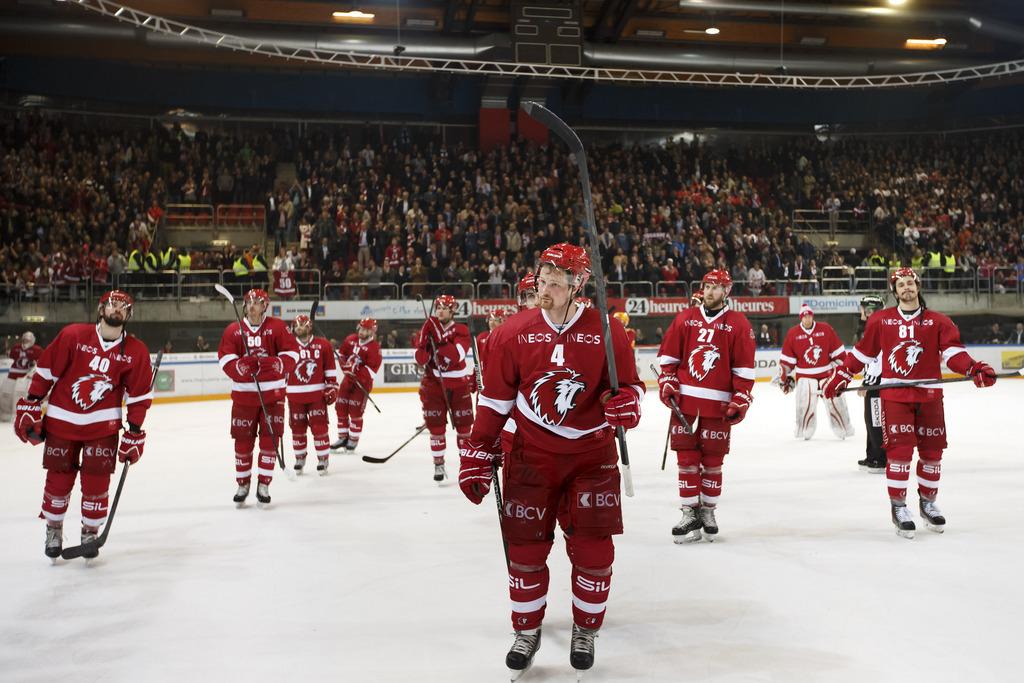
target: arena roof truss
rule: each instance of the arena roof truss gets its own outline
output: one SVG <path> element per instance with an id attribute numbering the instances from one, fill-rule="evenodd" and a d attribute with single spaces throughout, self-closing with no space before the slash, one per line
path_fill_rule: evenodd
<path id="1" fill-rule="evenodd" d="M 551 78 L 616 83 L 837 90 L 920 87 L 1013 76 L 1024 72 L 1024 59 L 942 70 L 887 75 L 831 76 L 787 75 L 783 73 L 727 73 L 551 65 L 449 58 L 415 57 L 333 50 L 263 42 L 183 23 L 131 8 L 113 0 L 75 0 L 67 4 L 76 4 L 88 10 L 147 31 L 204 46 L 243 52 L 275 59 L 299 61 L 329 67 L 399 72 L 441 72 L 466 75 Z"/>

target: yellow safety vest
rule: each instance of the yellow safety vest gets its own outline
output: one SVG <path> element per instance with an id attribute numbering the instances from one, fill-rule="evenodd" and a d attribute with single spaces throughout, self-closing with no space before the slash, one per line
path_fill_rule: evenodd
<path id="1" fill-rule="evenodd" d="M 262 255 L 254 257 L 252 268 L 253 272 L 265 272 L 268 270 L 267 265 Z"/>
<path id="2" fill-rule="evenodd" d="M 911 260 L 911 267 L 916 270 L 920 270 L 923 266 L 924 261 L 922 256 L 913 256 Z"/>
<path id="3" fill-rule="evenodd" d="M 185 271 L 189 271 L 191 267 L 191 257 L 187 253 L 179 256 L 179 270 L 183 272 Z"/>
<path id="4" fill-rule="evenodd" d="M 166 270 L 172 270 L 177 268 L 177 256 L 173 249 L 174 248 L 168 248 L 163 254 L 161 262 L 162 268 Z"/>
<path id="5" fill-rule="evenodd" d="M 928 252 L 928 262 L 927 267 L 932 268 L 937 268 L 941 267 L 941 252 Z"/>
<path id="6" fill-rule="evenodd" d="M 232 269 L 235 276 L 239 276 L 239 277 L 248 275 L 248 268 L 243 257 L 240 257 L 234 261 Z"/>
<path id="7" fill-rule="evenodd" d="M 147 272 L 156 272 L 160 269 L 160 265 L 156 256 L 152 252 L 145 254 L 144 261 L 144 267 Z"/>
<path id="8" fill-rule="evenodd" d="M 130 272 L 137 272 L 143 268 L 142 259 L 138 250 L 136 249 L 131 252 L 128 258 L 127 270 Z"/>
<path id="9" fill-rule="evenodd" d="M 956 262 L 955 255 L 949 254 L 946 258 L 946 262 L 943 268 L 945 273 L 951 274 L 955 272 Z"/>

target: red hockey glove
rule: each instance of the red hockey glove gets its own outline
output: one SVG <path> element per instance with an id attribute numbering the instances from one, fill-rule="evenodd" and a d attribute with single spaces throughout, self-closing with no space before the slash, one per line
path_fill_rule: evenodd
<path id="1" fill-rule="evenodd" d="M 350 356 L 342 362 L 341 367 L 342 371 L 346 373 L 352 373 L 356 366 L 356 360 L 354 356 Z"/>
<path id="2" fill-rule="evenodd" d="M 466 498 L 475 504 L 480 504 L 490 490 L 493 468 L 492 462 L 500 456 L 500 446 L 498 440 L 489 447 L 483 442 L 478 440 L 468 439 L 460 450 L 460 463 L 459 486 Z"/>
<path id="3" fill-rule="evenodd" d="M 967 370 L 966 375 L 972 378 L 975 385 L 980 388 L 991 386 L 996 383 L 996 374 L 993 368 L 983 361 L 975 361 Z"/>
<path id="4" fill-rule="evenodd" d="M 780 365 L 780 373 L 779 384 L 784 394 L 790 393 L 793 389 L 795 385 L 795 379 L 790 373 L 790 369 L 785 365 Z"/>
<path id="5" fill-rule="evenodd" d="M 659 397 L 663 404 L 671 408 L 671 399 L 674 399 L 678 406 L 678 396 L 680 392 L 680 383 L 678 377 L 674 374 L 663 374 L 658 377 L 659 391 Z"/>
<path id="6" fill-rule="evenodd" d="M 239 374 L 248 377 L 258 373 L 260 368 L 259 358 L 255 356 L 247 355 L 240 358 L 236 361 L 236 368 Z"/>
<path id="7" fill-rule="evenodd" d="M 455 324 L 451 324 L 446 330 L 436 316 L 432 316 L 425 325 L 426 330 L 437 346 L 449 343 L 455 336 Z"/>
<path id="8" fill-rule="evenodd" d="M 280 358 L 276 356 L 263 356 L 259 358 L 259 371 L 261 375 L 265 374 L 282 375 L 284 371 L 284 361 Z"/>
<path id="9" fill-rule="evenodd" d="M 146 435 L 145 431 L 141 429 L 135 430 L 130 429 L 121 435 L 118 453 L 118 457 L 119 461 L 123 462 L 127 461 L 134 465 L 141 458 L 144 448 Z"/>
<path id="10" fill-rule="evenodd" d="M 825 399 L 831 400 L 837 397 L 848 385 L 853 378 L 853 375 L 844 365 L 839 365 L 835 369 L 822 388 L 822 393 Z"/>
<path id="11" fill-rule="evenodd" d="M 639 400 L 635 392 L 630 389 L 622 389 L 614 395 L 609 391 L 604 392 L 601 397 L 604 407 L 605 420 L 613 427 L 621 427 L 625 429 L 632 429 L 638 425 L 640 418 L 640 409 Z"/>
<path id="12" fill-rule="evenodd" d="M 480 388 L 475 371 L 469 378 L 469 389 L 471 393 L 478 393 Z"/>
<path id="13" fill-rule="evenodd" d="M 749 393 L 742 391 L 737 391 L 733 395 L 731 400 L 727 404 L 723 402 L 724 414 L 724 418 L 727 423 L 731 425 L 736 425 L 744 419 L 752 401 L 752 397 Z"/>
<path id="14" fill-rule="evenodd" d="M 338 386 L 334 384 L 326 384 L 323 395 L 326 405 L 331 405 L 335 403 L 338 397 Z"/>
<path id="15" fill-rule="evenodd" d="M 28 398 L 22 398 L 17 401 L 14 428 L 15 433 L 21 441 L 37 445 L 44 440 L 42 432 L 42 406 L 41 401 Z"/>

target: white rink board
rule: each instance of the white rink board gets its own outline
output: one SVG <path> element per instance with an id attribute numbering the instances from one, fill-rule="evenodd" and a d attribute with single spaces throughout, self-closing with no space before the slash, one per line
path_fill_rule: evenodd
<path id="1" fill-rule="evenodd" d="M 235 509 L 232 445 L 228 437 L 229 401 L 156 404 L 147 420 L 148 444 L 142 461 L 130 473 L 108 544 L 91 568 L 78 561 L 51 566 L 43 556 L 43 522 L 36 518 L 42 491 L 41 450 L 18 443 L 7 425 L 0 433 L 4 471 L 0 507 L 0 571 L 5 587 L 0 616 L 0 680 L 24 682 L 339 681 L 473 683 L 508 680 L 502 661 L 511 641 L 505 573 L 493 499 L 472 507 L 453 484 L 433 485 L 425 435 L 385 465 L 368 465 L 354 455 L 335 455 L 328 478 L 307 475 L 292 483 L 277 474 L 271 510 Z M 864 434 L 840 443 L 823 424 L 812 442 L 792 440 L 793 400 L 769 385 L 758 385 L 748 418 L 735 429 L 718 517 L 722 536 L 717 543 L 675 547 L 668 532 L 678 518 L 675 468 L 659 471 L 668 413 L 649 391 L 641 425 L 628 436 L 637 494 L 624 502 L 625 535 L 616 538 L 617 556 L 607 617 L 589 683 L 956 681 L 1008 681 L 1017 679 L 1024 548 L 1021 501 L 1024 469 L 1019 433 L 1024 380 L 979 390 L 968 383 L 951 385 L 946 398 L 949 438 L 940 501 L 950 526 L 942 537 L 922 530 L 912 542 L 893 534 L 882 476 L 857 472 Z M 575 679 L 567 661 L 570 618 L 569 566 L 559 537 L 550 559 L 552 577 L 543 646 L 525 683 L 568 683 Z M 359 454 L 386 455 L 412 433 L 421 418 L 415 393 L 376 396 L 384 414 L 368 411 Z M 67 524 L 68 545 L 77 543 L 78 493 L 74 494 Z M 453 435 L 449 437 L 449 471 L 455 464 Z M 860 416 L 860 403 L 851 401 L 851 415 Z"/>

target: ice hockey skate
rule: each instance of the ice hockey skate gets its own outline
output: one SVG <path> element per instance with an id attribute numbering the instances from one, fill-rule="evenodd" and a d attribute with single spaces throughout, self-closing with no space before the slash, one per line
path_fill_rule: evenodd
<path id="1" fill-rule="evenodd" d="M 56 564 L 57 559 L 60 557 L 62 550 L 63 531 L 62 527 L 48 526 L 46 528 L 45 555 L 50 558 L 52 563 Z"/>
<path id="2" fill-rule="evenodd" d="M 295 462 L 293 467 L 296 474 L 297 475 L 301 476 L 303 472 L 305 464 L 305 458 L 296 458 Z"/>
<path id="3" fill-rule="evenodd" d="M 327 458 L 318 458 L 317 471 L 320 476 L 326 476 L 328 473 L 328 466 L 329 462 Z"/>
<path id="4" fill-rule="evenodd" d="M 937 505 L 932 501 L 921 499 L 919 504 L 920 514 L 928 529 L 937 533 L 943 533 L 946 520 Z"/>
<path id="5" fill-rule="evenodd" d="M 258 483 L 257 490 L 256 496 L 259 509 L 265 509 L 271 503 L 271 497 L 269 493 L 269 485 L 264 483 Z"/>
<path id="6" fill-rule="evenodd" d="M 861 471 L 865 471 L 871 473 L 884 473 L 886 465 L 884 461 L 873 461 L 866 458 L 858 461 L 858 466 Z"/>
<path id="7" fill-rule="evenodd" d="M 702 506 L 698 512 L 699 519 L 702 527 L 703 534 L 703 538 L 709 542 L 713 542 L 717 536 L 718 532 L 718 526 L 715 517 L 715 507 L 710 507 Z"/>
<path id="8" fill-rule="evenodd" d="M 346 451 L 351 452 L 355 450 L 358 442 L 350 438 L 345 443 L 344 447 Z"/>
<path id="9" fill-rule="evenodd" d="M 250 490 L 250 485 L 247 483 L 239 485 L 235 495 L 234 494 L 233 500 L 237 507 L 240 508 L 244 507 Z"/>
<path id="10" fill-rule="evenodd" d="M 541 628 L 516 631 L 514 641 L 506 657 L 506 665 L 510 671 L 511 681 L 516 681 L 531 668 L 536 653 L 539 649 L 541 641 Z"/>
<path id="11" fill-rule="evenodd" d="M 97 540 L 98 529 L 86 527 L 83 527 L 81 534 L 81 544 L 83 547 L 82 557 L 87 561 L 97 558 L 99 553 L 99 548 L 96 546 Z"/>
<path id="12" fill-rule="evenodd" d="M 434 463 L 434 471 L 433 480 L 440 485 L 444 480 L 448 478 L 445 467 L 444 460 L 435 458 Z"/>
<path id="13" fill-rule="evenodd" d="M 577 673 L 577 680 L 582 680 L 583 673 L 592 668 L 594 662 L 595 648 L 595 639 L 598 633 L 597 629 L 587 629 L 574 624 L 573 627 L 570 648 L 570 663 Z"/>
<path id="14" fill-rule="evenodd" d="M 677 544 L 684 544 L 701 540 L 701 534 L 703 526 L 694 508 L 687 506 L 683 506 L 681 510 L 683 514 L 679 523 L 673 527 L 672 531 L 673 541 Z"/>
<path id="15" fill-rule="evenodd" d="M 347 443 L 347 436 L 343 436 L 339 435 L 339 438 L 334 442 L 330 444 L 330 449 L 333 451 L 337 451 L 341 450 L 345 448 Z"/>
<path id="16" fill-rule="evenodd" d="M 898 535 L 902 537 L 910 539 L 914 538 L 916 527 L 909 510 L 905 505 L 892 505 L 892 520 Z"/>

